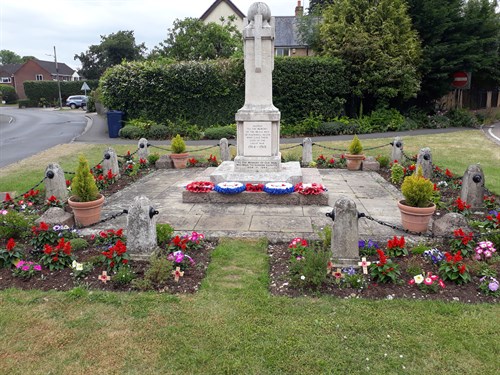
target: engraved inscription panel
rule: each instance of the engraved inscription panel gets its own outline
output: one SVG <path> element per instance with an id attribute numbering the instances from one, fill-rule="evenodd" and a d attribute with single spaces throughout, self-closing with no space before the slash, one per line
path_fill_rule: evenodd
<path id="1" fill-rule="evenodd" d="M 271 128 L 271 122 L 244 122 L 243 129 L 244 127 L 244 156 L 272 156 L 272 148 L 271 144 L 272 139 Z"/>

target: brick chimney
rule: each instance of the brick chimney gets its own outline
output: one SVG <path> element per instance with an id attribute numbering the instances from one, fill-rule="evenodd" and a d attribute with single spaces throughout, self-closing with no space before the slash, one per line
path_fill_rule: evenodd
<path id="1" fill-rule="evenodd" d="M 302 5 L 301 4 L 301 0 L 298 0 L 297 3 L 297 5 L 295 9 L 295 15 L 296 17 L 301 16 L 303 16 L 303 11 L 304 9 Z"/>

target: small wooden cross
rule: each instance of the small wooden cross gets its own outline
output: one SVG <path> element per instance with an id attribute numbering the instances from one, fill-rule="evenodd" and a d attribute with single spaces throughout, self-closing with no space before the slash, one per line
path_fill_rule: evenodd
<path id="1" fill-rule="evenodd" d="M 366 258 L 367 257 L 362 257 L 361 262 L 358 262 L 358 265 L 362 267 L 363 271 L 363 274 L 367 274 L 368 272 L 368 266 L 371 265 L 371 262 L 367 261 Z"/>
<path id="2" fill-rule="evenodd" d="M 110 276 L 108 276 L 106 271 L 103 271 L 101 275 L 97 277 L 99 278 L 99 281 L 100 279 L 103 283 L 107 283 L 110 279 Z"/>
<path id="3" fill-rule="evenodd" d="M 181 276 L 182 277 L 184 275 L 184 271 L 182 271 L 181 272 L 180 267 L 176 267 L 176 268 L 172 273 L 174 276 L 175 281 L 178 282 Z"/>

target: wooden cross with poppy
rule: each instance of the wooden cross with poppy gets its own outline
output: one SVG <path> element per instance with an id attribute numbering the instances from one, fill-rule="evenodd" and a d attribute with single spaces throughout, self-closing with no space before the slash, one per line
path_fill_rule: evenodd
<path id="1" fill-rule="evenodd" d="M 184 275 L 184 271 L 182 271 L 181 272 L 180 267 L 176 267 L 176 268 L 172 273 L 174 276 L 175 281 L 178 282 L 181 276 L 182 277 Z"/>
<path id="2" fill-rule="evenodd" d="M 368 272 L 368 266 L 371 265 L 371 262 L 367 261 L 366 258 L 367 257 L 362 257 L 361 262 L 358 262 L 358 266 L 362 267 L 363 271 L 363 274 L 367 274 Z"/>
<path id="3" fill-rule="evenodd" d="M 99 278 L 98 279 L 102 281 L 104 283 L 108 283 L 106 282 L 110 280 L 110 276 L 108 276 L 106 271 L 103 271 L 101 275 L 97 277 Z"/>

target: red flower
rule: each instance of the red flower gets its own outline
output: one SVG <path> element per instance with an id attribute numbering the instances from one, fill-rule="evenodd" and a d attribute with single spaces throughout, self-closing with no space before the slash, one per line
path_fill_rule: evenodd
<path id="1" fill-rule="evenodd" d="M 436 183 L 434 183 L 433 188 L 434 191 L 439 191 L 439 188 L 438 188 Z"/>
<path id="2" fill-rule="evenodd" d="M 50 255 L 51 254 L 53 250 L 51 246 L 47 244 L 45 244 L 44 249 L 44 253 L 48 255 Z"/>
<path id="3" fill-rule="evenodd" d="M 6 246 L 7 251 L 11 251 L 15 246 L 15 242 L 13 238 L 10 238 L 7 243 Z"/>
<path id="4" fill-rule="evenodd" d="M 49 228 L 49 227 L 46 223 L 42 221 L 39 226 L 39 229 L 43 231 L 47 231 Z"/>
<path id="5" fill-rule="evenodd" d="M 464 265 L 460 265 L 459 268 L 459 272 L 460 274 L 464 274 L 466 271 L 466 266 Z"/>
<path id="6" fill-rule="evenodd" d="M 451 178 L 453 177 L 453 173 L 448 169 L 446 169 L 445 174 L 447 177 Z"/>
<path id="7" fill-rule="evenodd" d="M 110 266 L 112 269 L 115 265 L 115 264 L 112 260 L 112 262 L 110 262 Z"/>
<path id="8" fill-rule="evenodd" d="M 5 195 L 4 202 L 9 202 L 13 200 L 9 193 L 6 193 Z"/>
<path id="9" fill-rule="evenodd" d="M 377 248 L 377 252 L 379 256 L 380 260 L 378 264 L 379 266 L 381 265 L 385 265 L 387 262 L 387 258 L 385 254 L 382 250 L 378 249 Z"/>
<path id="10" fill-rule="evenodd" d="M 102 231 L 99 233 L 99 234 L 101 238 L 107 238 L 108 236 L 106 232 Z"/>
<path id="11" fill-rule="evenodd" d="M 128 262 L 128 260 L 127 259 L 123 259 L 122 262 L 122 264 L 127 264 Z"/>
<path id="12" fill-rule="evenodd" d="M 416 166 L 417 165 L 413 164 L 409 166 L 409 170 L 411 171 L 415 171 L 416 167 Z"/>
<path id="13" fill-rule="evenodd" d="M 59 258 L 57 255 L 55 256 L 51 259 L 55 262 L 56 262 L 60 259 Z"/>
<path id="14" fill-rule="evenodd" d="M 451 262 L 453 260 L 453 256 L 448 252 L 447 252 L 443 255 L 445 255 L 447 262 Z"/>
<path id="15" fill-rule="evenodd" d="M 66 185 L 68 188 L 71 184 L 71 181 L 70 180 L 66 180 Z"/>
<path id="16" fill-rule="evenodd" d="M 455 263 L 459 262 L 463 260 L 463 257 L 461 255 L 461 251 L 458 251 L 455 255 L 453 259 L 454 264 Z"/>
<path id="17" fill-rule="evenodd" d="M 121 228 L 117 231 L 116 232 L 116 236 L 117 236 L 121 237 L 123 234 L 123 229 Z"/>

